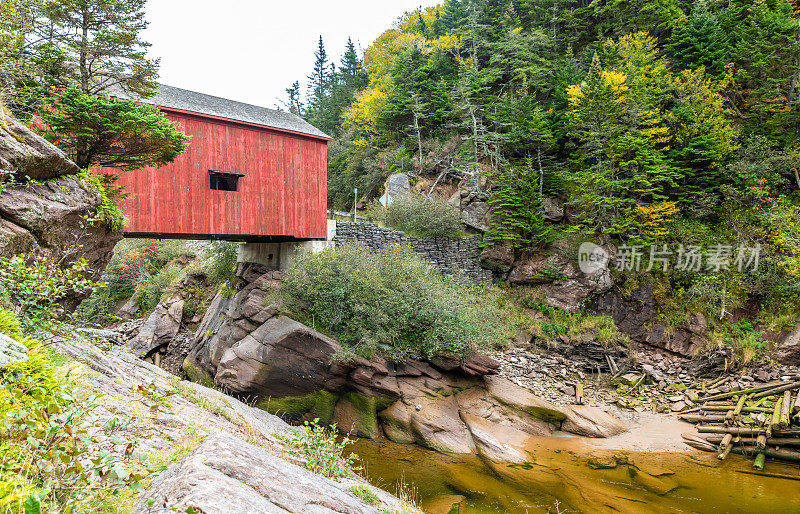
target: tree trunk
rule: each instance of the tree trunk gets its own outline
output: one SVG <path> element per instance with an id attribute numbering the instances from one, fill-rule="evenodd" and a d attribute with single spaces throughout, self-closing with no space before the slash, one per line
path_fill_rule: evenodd
<path id="1" fill-rule="evenodd" d="M 541 149 L 541 142 L 537 146 L 537 156 L 539 172 L 539 194 L 540 200 L 543 196 L 543 187 L 544 171 L 542 162 Z"/>
<path id="2" fill-rule="evenodd" d="M 81 47 L 79 53 L 79 62 L 81 86 L 81 91 L 85 94 L 89 94 L 89 85 L 90 79 L 88 65 L 88 44 L 89 22 L 89 14 L 85 7 L 82 13 L 82 30 Z"/>

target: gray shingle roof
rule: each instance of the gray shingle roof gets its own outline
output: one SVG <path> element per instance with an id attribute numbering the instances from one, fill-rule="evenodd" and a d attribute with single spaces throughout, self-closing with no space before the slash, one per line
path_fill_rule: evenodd
<path id="1" fill-rule="evenodd" d="M 160 84 L 157 94 L 145 100 L 136 99 L 149 104 L 188 111 L 285 130 L 323 138 L 331 137 L 294 114 L 226 99 L 175 87 Z M 119 92 L 115 96 L 129 99 L 129 95 Z"/>

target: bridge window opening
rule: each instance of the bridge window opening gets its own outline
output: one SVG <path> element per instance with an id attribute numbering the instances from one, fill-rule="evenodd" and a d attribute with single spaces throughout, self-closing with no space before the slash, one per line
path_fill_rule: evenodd
<path id="1" fill-rule="evenodd" d="M 243 175 L 238 173 L 210 171 L 210 189 L 215 190 L 237 192 L 239 191 L 239 180 Z"/>

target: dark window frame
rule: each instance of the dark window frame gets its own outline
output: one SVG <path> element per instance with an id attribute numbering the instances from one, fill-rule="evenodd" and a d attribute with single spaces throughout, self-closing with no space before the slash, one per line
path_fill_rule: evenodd
<path id="1" fill-rule="evenodd" d="M 209 181 L 210 189 L 213 190 L 231 192 L 239 192 L 239 180 L 246 175 L 235 172 L 220 171 L 214 170 L 209 170 Z"/>

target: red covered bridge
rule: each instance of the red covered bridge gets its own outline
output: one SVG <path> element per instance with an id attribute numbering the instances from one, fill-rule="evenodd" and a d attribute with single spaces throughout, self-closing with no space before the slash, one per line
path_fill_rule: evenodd
<path id="1" fill-rule="evenodd" d="M 327 135 L 293 114 L 246 104 L 177 88 L 161 85 L 157 94 L 145 102 L 159 106 L 166 117 L 180 124 L 184 132 L 192 137 L 187 151 L 169 166 L 119 173 L 119 183 L 132 195 L 121 206 L 129 219 L 125 237 L 181 238 L 186 239 L 217 239 L 252 242 L 274 242 L 325 239 L 327 234 Z"/>

